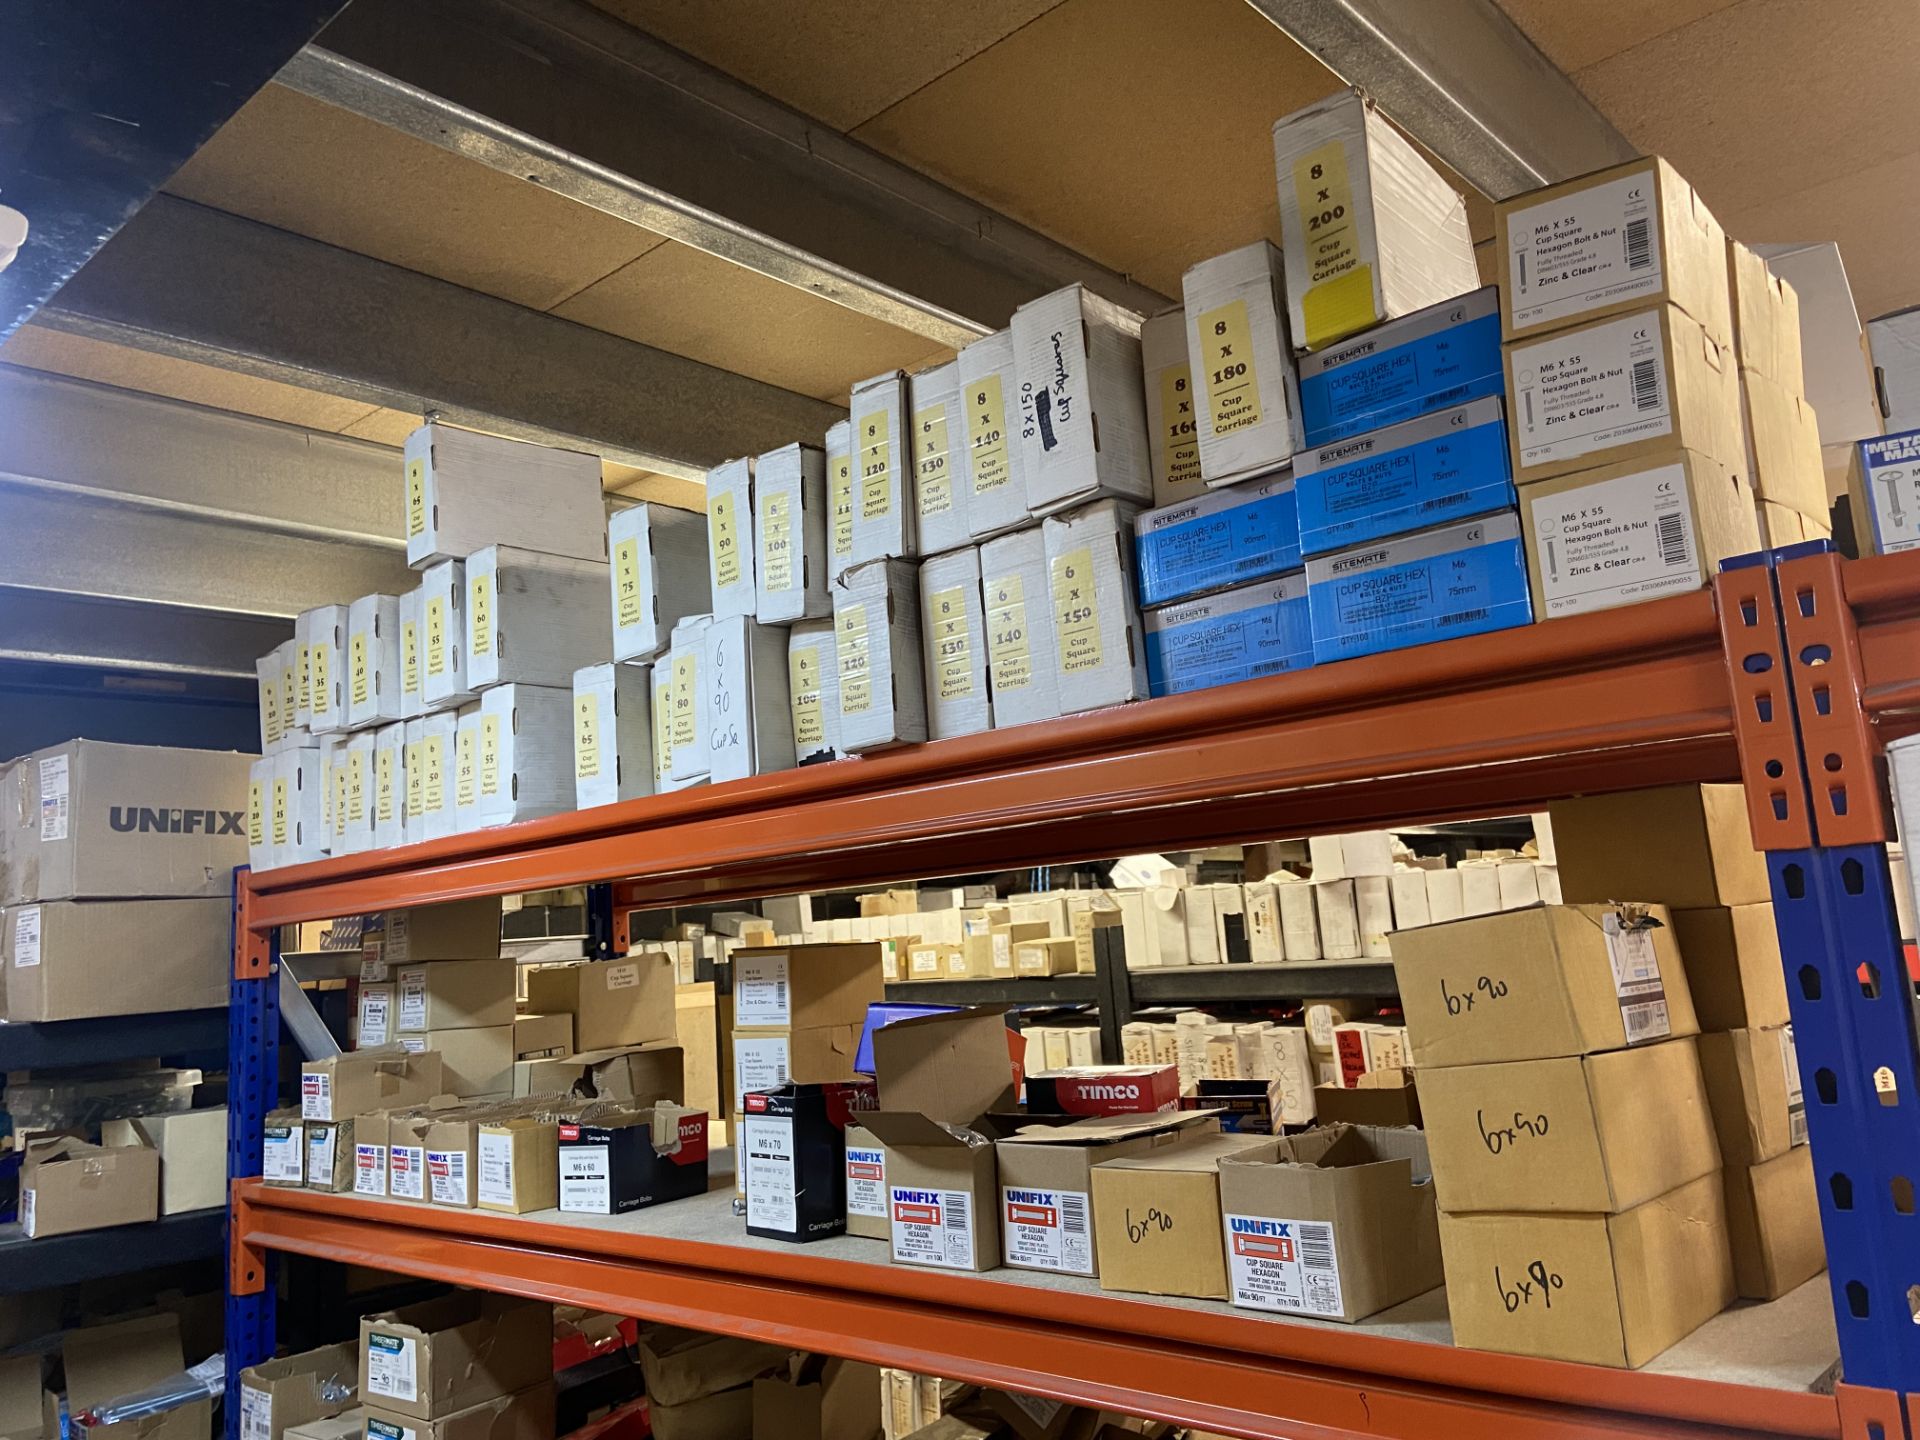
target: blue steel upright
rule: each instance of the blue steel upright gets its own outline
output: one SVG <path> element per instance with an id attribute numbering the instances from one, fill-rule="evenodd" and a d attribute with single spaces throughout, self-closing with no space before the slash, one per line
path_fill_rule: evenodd
<path id="1" fill-rule="evenodd" d="M 227 1168 L 229 1194 L 235 1178 L 256 1177 L 262 1173 L 264 1120 L 277 1103 L 280 1020 L 277 983 L 280 949 L 277 929 L 270 938 L 270 964 L 264 977 L 230 979 Z M 226 1440 L 239 1440 L 239 1372 L 272 1357 L 275 1348 L 274 1277 L 270 1267 L 264 1285 L 256 1294 L 233 1294 L 232 1243 L 228 1235 L 225 1308 L 226 1403 L 224 1408 Z M 246 866 L 235 869 L 231 955 L 239 955 L 244 919 L 241 886 Z"/>

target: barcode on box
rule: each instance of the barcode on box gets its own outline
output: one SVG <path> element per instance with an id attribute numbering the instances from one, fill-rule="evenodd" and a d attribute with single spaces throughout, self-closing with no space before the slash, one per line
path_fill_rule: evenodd
<path id="1" fill-rule="evenodd" d="M 1484 607 L 1471 609 L 1442 615 L 1436 622 L 1436 626 L 1441 628 L 1484 620 L 1488 618 L 1490 611 Z"/>
<path id="2" fill-rule="evenodd" d="M 1061 1227 L 1066 1233 L 1078 1235 L 1087 1232 L 1087 1205 L 1085 1195 L 1062 1191 L 1060 1199 Z"/>
<path id="3" fill-rule="evenodd" d="M 1650 219 L 1643 218 L 1629 221 L 1625 229 L 1625 258 L 1629 269 L 1642 269 L 1652 265 L 1651 224 Z"/>
<path id="4" fill-rule="evenodd" d="M 1656 538 L 1663 564 L 1671 567 L 1693 569 L 1693 560 L 1683 515 L 1677 511 L 1657 517 L 1656 523 Z"/>
<path id="5" fill-rule="evenodd" d="M 969 1224 L 969 1198 L 966 1193 L 957 1191 L 945 1193 L 943 1207 L 945 1229 L 949 1231 L 967 1231 Z"/>
<path id="6" fill-rule="evenodd" d="M 1632 385 L 1635 408 L 1641 412 L 1659 408 L 1661 402 L 1657 360 L 1651 358 L 1634 362 L 1632 369 Z"/>

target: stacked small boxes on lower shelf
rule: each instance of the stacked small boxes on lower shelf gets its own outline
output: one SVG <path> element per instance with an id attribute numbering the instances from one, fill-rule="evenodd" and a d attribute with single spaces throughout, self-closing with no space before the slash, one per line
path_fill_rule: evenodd
<path id="1" fill-rule="evenodd" d="M 554 1432 L 553 1318 L 551 1305 L 478 1292 L 457 1292 L 397 1310 L 363 1317 L 360 1328 L 359 1391 L 365 1414 L 365 1440 L 552 1440 Z"/>

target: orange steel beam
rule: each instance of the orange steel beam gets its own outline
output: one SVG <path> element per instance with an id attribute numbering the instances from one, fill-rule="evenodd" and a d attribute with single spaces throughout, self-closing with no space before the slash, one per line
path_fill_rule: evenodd
<path id="1" fill-rule="evenodd" d="M 1419 816 L 1437 818 L 1522 808 L 1572 793 L 1678 781 L 1739 778 L 1729 691 L 1712 596 L 1705 592 L 1017 728 L 644 799 L 458 837 L 288 867 L 249 878 L 255 927 L 473 896 L 624 879 L 622 902 L 656 904 L 1114 855 L 1141 844 L 1187 847 Z"/>
<path id="2" fill-rule="evenodd" d="M 1591 1440 L 1591 1436 L 1703 1437 L 1750 1433 L 1837 1438 L 1841 1420 L 1833 1398 L 1467 1351 L 1331 1327 L 1286 1324 L 1221 1309 L 1197 1310 L 874 1264 L 663 1238 L 645 1234 L 244 1184 L 238 1187 L 234 1222 L 250 1245 L 652 1319 L 1035 1393 L 1260 1440 L 1319 1440 L 1362 1435 L 1393 1440 Z"/>

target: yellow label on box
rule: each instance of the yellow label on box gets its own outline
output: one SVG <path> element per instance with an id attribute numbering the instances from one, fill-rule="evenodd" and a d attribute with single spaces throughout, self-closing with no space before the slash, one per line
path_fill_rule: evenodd
<path id="1" fill-rule="evenodd" d="M 1300 299 L 1306 336 L 1294 340 L 1310 350 L 1353 334 L 1376 322 L 1372 269 L 1360 252 L 1358 227 L 1344 143 L 1333 141 L 1300 157 L 1293 166 L 1294 192 L 1300 215 L 1308 284 Z"/>
<path id="2" fill-rule="evenodd" d="M 282 732 L 280 712 L 281 682 L 275 679 L 267 679 L 260 683 L 260 702 L 262 714 L 263 743 L 270 746 L 280 739 Z"/>
<path id="3" fill-rule="evenodd" d="M 420 690 L 419 645 L 419 627 L 417 622 L 409 621 L 401 626 L 402 675 L 403 695 L 418 695 Z"/>
<path id="4" fill-rule="evenodd" d="M 1183 363 L 1163 367 L 1159 375 L 1163 437 L 1165 441 L 1164 464 L 1160 482 L 1166 486 L 1178 486 L 1197 482 L 1201 479 L 1196 421 L 1193 410 L 1189 366 Z"/>
<path id="5" fill-rule="evenodd" d="M 410 459 L 405 464 L 407 490 L 408 518 L 408 540 L 424 534 L 427 522 L 427 509 L 425 491 L 425 459 Z"/>
<path id="6" fill-rule="evenodd" d="M 626 628 L 642 623 L 643 611 L 639 574 L 637 537 L 620 540 L 614 547 L 614 576 L 616 611 L 616 626 Z"/>
<path id="7" fill-rule="evenodd" d="M 709 509 L 710 541 L 712 548 L 713 579 L 716 587 L 724 589 L 739 584 L 742 572 L 735 509 L 735 499 L 732 491 L 721 491 L 710 498 Z"/>
<path id="8" fill-rule="evenodd" d="M 867 611 L 864 603 L 844 606 L 836 615 L 836 650 L 839 669 L 840 710 L 843 715 L 865 714 L 872 706 L 872 684 Z"/>
<path id="9" fill-rule="evenodd" d="M 787 492 L 779 491 L 766 496 L 766 505 L 759 535 L 760 555 L 760 581 L 768 592 L 778 592 L 793 588 L 792 496 Z"/>
<path id="10" fill-rule="evenodd" d="M 327 765 L 325 779 L 328 800 L 325 820 L 330 833 L 339 829 L 345 822 L 347 812 L 348 764 L 333 762 Z"/>
<path id="11" fill-rule="evenodd" d="M 491 655 L 494 650 L 492 609 L 493 589 L 493 576 L 490 572 L 480 571 L 471 576 L 469 583 L 470 606 L 469 611 L 470 638 L 469 657 Z"/>
<path id="12" fill-rule="evenodd" d="M 424 765 L 422 784 L 423 815 L 436 813 L 444 808 L 445 791 L 444 780 L 445 756 L 444 735 L 430 735 L 422 740 L 422 754 Z"/>
<path id="13" fill-rule="evenodd" d="M 575 696 L 575 743 L 577 779 L 593 779 L 600 774 L 600 750 L 597 695 L 588 693 Z"/>
<path id="14" fill-rule="evenodd" d="M 499 715 L 482 715 L 480 727 L 480 761 L 479 792 L 484 798 L 498 795 L 500 791 L 501 749 L 501 723 Z"/>
<path id="15" fill-rule="evenodd" d="M 803 755 L 822 748 L 825 744 L 819 644 L 809 644 L 793 648 L 789 654 L 789 671 L 791 706 L 796 748 Z"/>
<path id="16" fill-rule="evenodd" d="M 1054 559 L 1049 570 L 1054 602 L 1055 622 L 1061 674 L 1068 675 L 1098 669 L 1103 659 L 1098 608 L 1090 550 L 1082 547 Z"/>
<path id="17" fill-rule="evenodd" d="M 303 700 L 306 694 L 304 672 L 306 660 L 305 647 L 297 647 L 297 658 L 289 662 L 283 673 L 281 705 L 283 735 L 296 725 L 296 685 L 300 686 L 298 694 Z"/>
<path id="18" fill-rule="evenodd" d="M 671 721 L 670 752 L 694 744 L 697 739 L 696 710 L 697 656 L 691 653 L 674 654 L 672 670 Z"/>
<path id="19" fill-rule="evenodd" d="M 253 779 L 250 783 L 248 822 L 249 846 L 258 847 L 264 843 L 266 822 L 265 809 L 265 782 Z"/>
<path id="20" fill-rule="evenodd" d="M 363 749 L 355 749 L 348 753 L 345 769 L 346 779 L 344 802 L 344 822 L 351 824 L 363 824 L 366 818 L 367 759 L 369 752 Z"/>
<path id="21" fill-rule="evenodd" d="M 859 460 L 859 518 L 866 522 L 886 517 L 891 509 L 890 418 L 888 410 L 882 409 L 861 417 L 857 425 L 854 443 Z"/>
<path id="22" fill-rule="evenodd" d="M 955 587 L 934 593 L 929 600 L 936 664 L 936 693 L 942 702 L 965 699 L 973 693 L 971 666 L 971 638 L 969 632 L 964 587 Z"/>
<path id="23" fill-rule="evenodd" d="M 427 598 L 425 612 L 427 671 L 428 676 L 440 676 L 447 671 L 446 597 L 437 595 Z"/>
<path id="24" fill-rule="evenodd" d="M 355 632 L 350 637 L 350 686 L 351 704 L 362 705 L 369 703 L 372 692 L 367 635 L 363 632 Z"/>
<path id="25" fill-rule="evenodd" d="M 392 824 L 396 816 L 396 803 L 398 799 L 396 777 L 396 750 L 388 744 L 375 750 L 375 822 L 380 825 Z"/>
<path id="26" fill-rule="evenodd" d="M 455 804 L 457 809 L 468 809 L 476 803 L 478 791 L 478 727 L 463 724 L 456 729 L 456 755 Z"/>
<path id="27" fill-rule="evenodd" d="M 408 741 L 404 747 L 407 816 L 416 817 L 423 815 L 425 771 L 423 756 L 424 741 Z"/>
<path id="28" fill-rule="evenodd" d="M 1014 690 L 1028 687 L 1032 679 L 1029 632 L 1022 576 L 1016 573 L 988 582 L 985 595 L 991 678 L 995 690 Z"/>
<path id="29" fill-rule="evenodd" d="M 310 710 L 316 714 L 325 712 L 330 713 L 332 707 L 330 685 L 330 646 L 322 644 L 312 647 L 311 666 L 311 689 L 309 701 Z"/>
<path id="30" fill-rule="evenodd" d="M 652 725 L 654 742 L 653 749 L 655 791 L 664 793 L 672 779 L 671 764 L 673 749 L 671 714 L 672 681 L 662 673 L 653 683 Z"/>
<path id="31" fill-rule="evenodd" d="M 272 843 L 277 846 L 286 844 L 288 836 L 288 811 L 289 787 L 287 777 L 276 776 L 273 782 L 271 820 Z"/>
<path id="32" fill-rule="evenodd" d="M 831 462 L 830 493 L 832 516 L 832 542 L 833 554 L 836 559 L 844 559 L 852 555 L 852 531 L 854 516 L 851 455 L 834 457 Z"/>
<path id="33" fill-rule="evenodd" d="M 940 405 L 923 409 L 915 417 L 916 438 L 915 461 L 919 515 L 925 519 L 949 513 L 953 502 L 948 446 L 948 422 L 946 406 Z"/>
<path id="34" fill-rule="evenodd" d="M 964 398 L 967 414 L 973 490 L 976 494 L 996 489 L 1008 482 L 1011 470 L 1007 447 L 1007 430 L 1001 377 L 995 374 L 983 378 L 969 388 Z"/>
<path id="35" fill-rule="evenodd" d="M 1246 302 L 1235 300 L 1200 314 L 1197 324 L 1201 349 L 1200 364 L 1206 383 L 1211 426 L 1217 436 L 1257 424 L 1262 416 Z"/>

